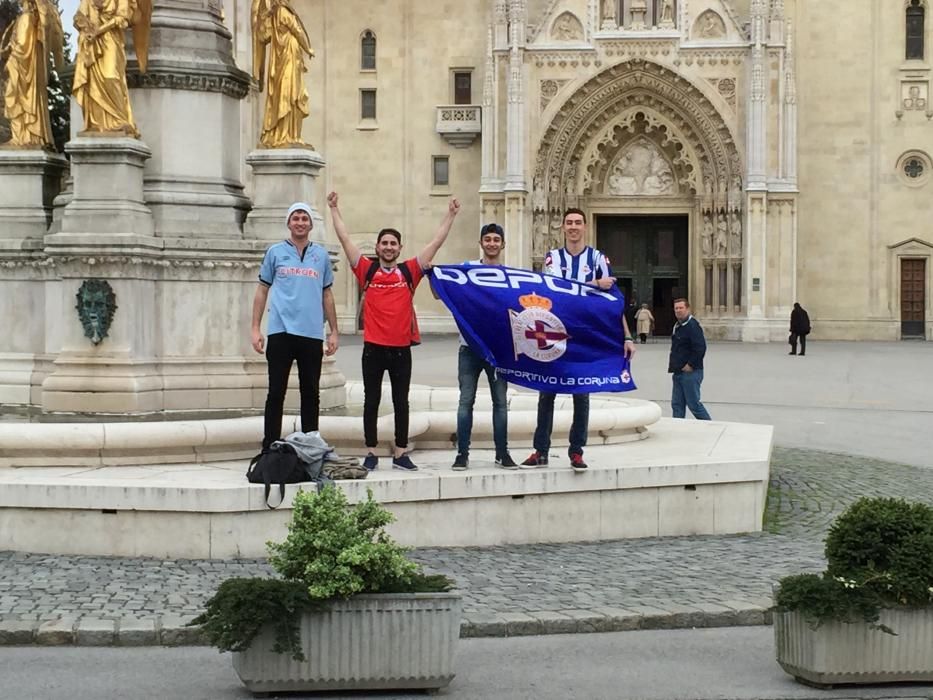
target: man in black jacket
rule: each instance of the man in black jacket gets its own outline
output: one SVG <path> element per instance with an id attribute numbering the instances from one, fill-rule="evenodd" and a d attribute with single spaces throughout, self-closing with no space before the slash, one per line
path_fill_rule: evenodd
<path id="1" fill-rule="evenodd" d="M 810 333 L 811 329 L 810 320 L 807 312 L 799 303 L 795 303 L 790 318 L 790 333 L 789 342 L 791 346 L 790 355 L 796 355 L 798 337 L 800 342 L 800 356 L 804 356 L 806 352 L 806 336 Z"/>
<path id="2" fill-rule="evenodd" d="M 700 399 L 700 392 L 703 379 L 703 360 L 706 350 L 705 336 L 699 323 L 692 315 L 688 300 L 681 298 L 675 300 L 673 308 L 677 322 L 673 330 L 668 372 L 672 373 L 673 387 L 671 403 L 673 418 L 684 418 L 687 406 L 697 420 L 711 420 L 710 415 Z"/>

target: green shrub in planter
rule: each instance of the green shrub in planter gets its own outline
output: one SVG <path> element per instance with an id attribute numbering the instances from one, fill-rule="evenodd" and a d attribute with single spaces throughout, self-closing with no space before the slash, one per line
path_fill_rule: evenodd
<path id="1" fill-rule="evenodd" d="M 269 542 L 270 562 L 283 579 L 240 578 L 224 581 L 206 605 L 206 610 L 189 624 L 201 626 L 210 643 L 222 651 L 243 651 L 264 625 L 272 625 L 276 636 L 275 651 L 291 653 L 296 660 L 303 660 L 298 630 L 298 617 L 301 612 L 324 608 L 329 601 L 362 593 L 408 593 L 449 591 L 453 583 L 443 575 L 425 575 L 417 564 L 406 557 L 407 549 L 394 542 L 383 530 L 395 517 L 374 500 L 370 491 L 366 501 L 350 507 L 342 490 L 336 487 L 327 487 L 318 492 L 299 491 L 294 498 L 292 516 L 285 541 L 281 543 Z"/>
<path id="2" fill-rule="evenodd" d="M 775 598 L 775 609 L 779 611 L 797 610 L 803 613 L 814 626 L 829 621 L 876 623 L 881 609 L 900 606 L 923 607 L 933 604 L 933 506 L 896 499 L 863 498 L 851 506 L 834 522 L 826 539 L 825 552 L 828 564 L 825 573 L 788 576 L 781 580 Z"/>

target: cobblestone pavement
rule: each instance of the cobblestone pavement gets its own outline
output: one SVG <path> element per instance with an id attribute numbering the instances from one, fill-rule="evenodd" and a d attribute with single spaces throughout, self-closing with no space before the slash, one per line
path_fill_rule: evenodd
<path id="1" fill-rule="evenodd" d="M 413 555 L 431 571 L 449 574 L 464 592 L 464 635 L 495 635 L 640 628 L 764 623 L 772 584 L 784 574 L 823 568 L 822 538 L 833 518 L 849 503 L 863 495 L 901 497 L 933 503 L 933 470 L 805 450 L 775 449 L 765 532 L 751 535 L 656 538 L 609 542 L 418 550 Z M 229 577 L 268 575 L 272 569 L 261 560 L 199 561 L 66 556 L 1 552 L 0 557 L 0 643 L 11 643 L 42 631 L 96 630 L 107 640 L 125 630 L 153 643 L 162 630 L 177 629 L 198 611 L 219 582 Z"/>

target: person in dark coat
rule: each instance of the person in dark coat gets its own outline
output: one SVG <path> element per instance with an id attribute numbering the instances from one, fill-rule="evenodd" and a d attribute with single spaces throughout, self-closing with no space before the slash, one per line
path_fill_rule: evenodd
<path id="1" fill-rule="evenodd" d="M 693 317 L 688 299 L 679 298 L 674 301 L 673 311 L 677 320 L 672 333 L 668 372 L 672 374 L 672 394 L 671 405 L 673 418 L 685 418 L 688 407 L 697 420 L 711 420 L 710 415 L 701 401 L 700 395 L 703 378 L 703 362 L 707 348 L 705 337 L 699 322 Z"/>
<path id="2" fill-rule="evenodd" d="M 633 292 L 627 300 L 627 304 L 624 313 L 628 328 L 634 332 L 636 325 L 635 315 L 640 308 Z"/>
<path id="3" fill-rule="evenodd" d="M 789 342 L 791 346 L 790 355 L 797 355 L 797 343 L 799 338 L 800 344 L 800 356 L 804 356 L 806 351 L 806 336 L 811 332 L 811 326 L 809 317 L 807 312 L 799 303 L 795 303 L 790 316 L 790 333 Z"/>

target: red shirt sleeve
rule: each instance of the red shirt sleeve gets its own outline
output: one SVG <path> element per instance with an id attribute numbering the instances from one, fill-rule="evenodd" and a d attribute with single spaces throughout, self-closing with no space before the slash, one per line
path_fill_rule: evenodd
<path id="1" fill-rule="evenodd" d="M 405 261 L 405 264 L 411 272 L 413 288 L 417 288 L 418 285 L 424 277 L 424 272 L 419 262 L 417 257 Z"/>
<path id="2" fill-rule="evenodd" d="M 354 274 L 356 277 L 361 288 L 366 284 L 366 276 L 372 265 L 377 264 L 365 255 L 361 255 L 356 265 L 353 269 Z"/>

